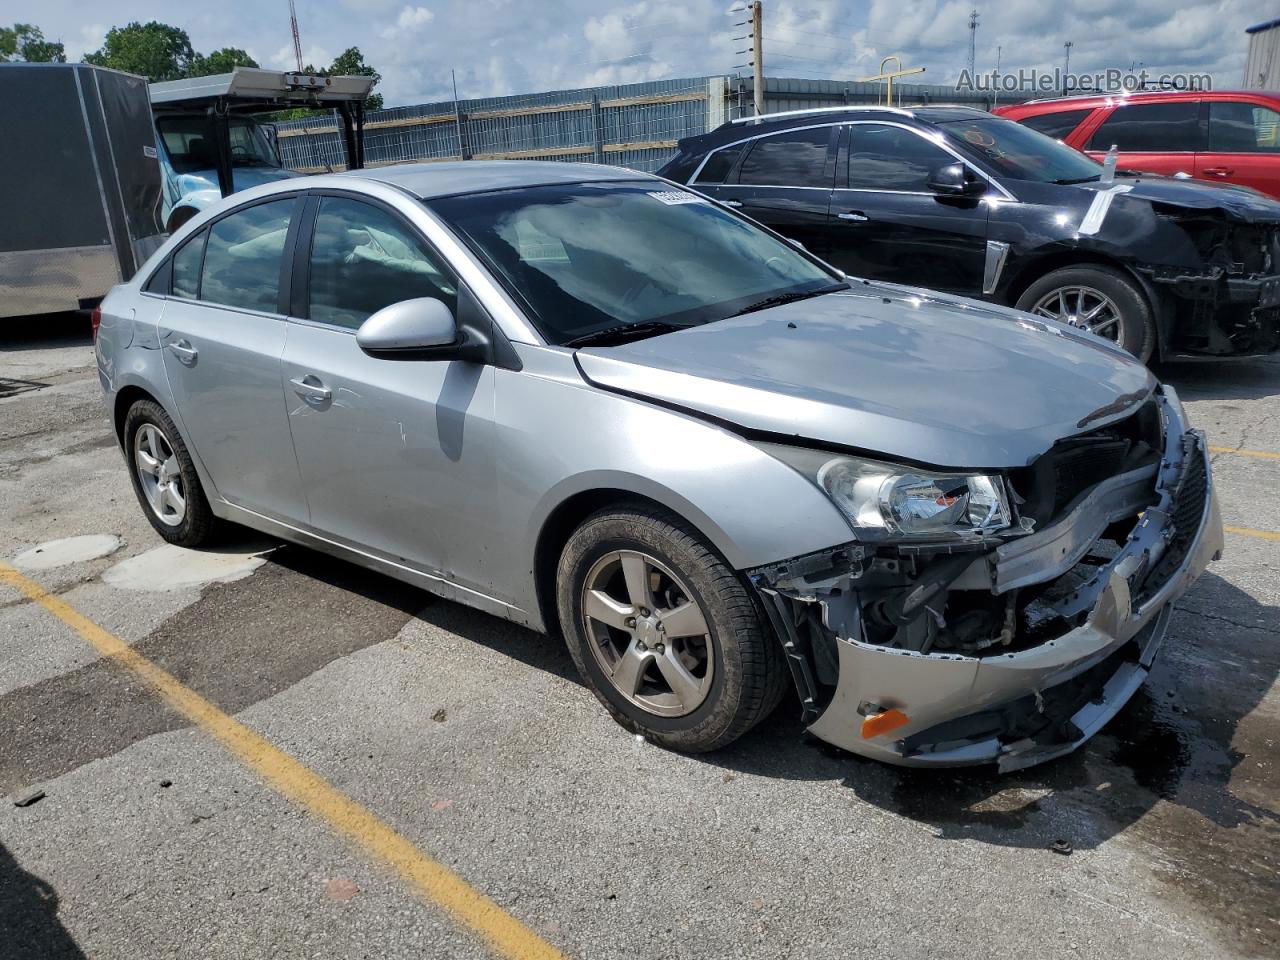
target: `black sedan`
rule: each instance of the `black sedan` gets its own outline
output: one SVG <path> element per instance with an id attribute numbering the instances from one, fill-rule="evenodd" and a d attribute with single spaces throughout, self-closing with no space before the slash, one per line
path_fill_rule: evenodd
<path id="1" fill-rule="evenodd" d="M 1280 349 L 1280 204 L 1248 188 L 1121 172 L 1112 177 L 1098 163 L 1061 143 L 1010 121 L 965 107 L 878 108 L 854 107 L 800 111 L 731 121 L 709 133 L 680 141 L 678 154 L 659 171 L 777 230 L 852 275 L 921 286 L 1009 305 L 1086 328 L 1115 341 L 1139 357 L 1254 355 Z"/>

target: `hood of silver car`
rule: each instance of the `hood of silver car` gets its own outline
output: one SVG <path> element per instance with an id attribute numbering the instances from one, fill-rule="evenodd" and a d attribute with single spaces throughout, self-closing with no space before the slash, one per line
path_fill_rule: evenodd
<path id="1" fill-rule="evenodd" d="M 600 387 L 663 403 L 744 428 L 804 442 L 850 447 L 891 458 L 949 467 L 992 468 L 1025 466 L 1060 439 L 1098 428 L 1127 414 L 1150 395 L 1157 382 L 1142 364 L 1100 338 L 1008 309 L 898 286 L 856 282 L 852 289 L 619 346 L 586 348 L 576 354 L 583 376 Z"/>

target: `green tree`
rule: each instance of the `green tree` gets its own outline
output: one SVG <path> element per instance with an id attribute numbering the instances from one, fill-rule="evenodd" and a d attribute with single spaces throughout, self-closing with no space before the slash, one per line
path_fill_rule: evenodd
<path id="1" fill-rule="evenodd" d="M 257 68 L 259 65 L 244 49 L 227 47 L 211 52 L 208 56 L 196 53 L 188 72 L 189 76 L 197 77 L 230 72 L 240 66 Z"/>
<path id="2" fill-rule="evenodd" d="M 46 41 L 40 28 L 27 24 L 15 23 L 12 28 L 0 27 L 0 62 L 66 62 L 64 47 L 61 42 Z"/>
<path id="3" fill-rule="evenodd" d="M 321 76 L 367 76 L 373 79 L 375 88 L 382 78 L 380 73 L 370 65 L 366 63 L 360 50 L 354 46 L 349 48 L 339 55 L 328 68 L 318 69 L 310 64 L 304 69 L 304 73 Z M 372 93 L 365 101 L 365 111 L 379 110 L 383 108 L 383 99 L 380 93 Z"/>
<path id="4" fill-rule="evenodd" d="M 107 33 L 104 45 L 99 51 L 84 56 L 86 62 L 144 76 L 153 82 L 173 80 L 188 76 L 196 57 L 188 35 L 184 30 L 155 21 L 142 24 L 135 21 L 123 27 L 114 27 Z"/>

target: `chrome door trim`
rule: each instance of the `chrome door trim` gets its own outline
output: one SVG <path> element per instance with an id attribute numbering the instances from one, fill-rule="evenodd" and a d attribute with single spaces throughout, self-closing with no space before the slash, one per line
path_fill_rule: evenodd
<path id="1" fill-rule="evenodd" d="M 802 130 L 820 129 L 840 126 L 838 122 L 827 122 L 786 128 L 782 130 L 775 130 L 750 136 L 722 145 L 707 153 L 687 181 L 688 186 L 694 184 L 697 177 L 712 155 L 726 149 L 756 140 Z M 718 184 L 707 184 L 703 186 L 738 186 L 756 188 L 763 186 L 792 189 L 831 189 L 827 187 L 788 187 L 784 185 L 742 184 L 726 184 L 722 182 Z"/>
<path id="2" fill-rule="evenodd" d="M 886 119 L 862 119 L 793 127 L 759 134 L 724 144 L 707 153 L 686 182 L 687 186 L 694 186 L 698 176 L 713 154 L 751 141 L 794 131 L 836 126 L 866 125 L 871 124 L 897 127 L 908 131 L 937 146 L 980 176 L 1001 195 L 998 199 L 1008 202 L 1019 202 L 1017 198 L 991 175 L 954 149 L 942 139 L 910 125 Z M 773 188 L 782 189 L 855 190 L 861 192 L 927 196 L 939 196 L 929 191 L 890 190 L 874 188 L 857 188 L 836 185 L 832 188 L 820 187 L 800 187 L 784 185 L 746 184 L 722 184 L 703 184 L 704 187 L 716 186 L 721 187 Z"/>

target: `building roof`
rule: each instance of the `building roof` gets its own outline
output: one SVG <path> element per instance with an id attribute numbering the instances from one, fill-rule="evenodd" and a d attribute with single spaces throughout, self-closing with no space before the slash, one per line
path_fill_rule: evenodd
<path id="1" fill-rule="evenodd" d="M 337 175 L 374 180 L 391 184 L 421 199 L 427 199 L 451 195 L 540 185 L 619 180 L 653 180 L 649 175 L 625 168 L 586 163 L 554 162 L 531 160 L 473 160 L 402 164 L 348 171 Z"/>
<path id="2" fill-rule="evenodd" d="M 1280 27 L 1280 18 L 1260 23 L 1250 27 L 1246 28 L 1246 34 L 1252 34 L 1261 32 L 1278 27 Z"/>

